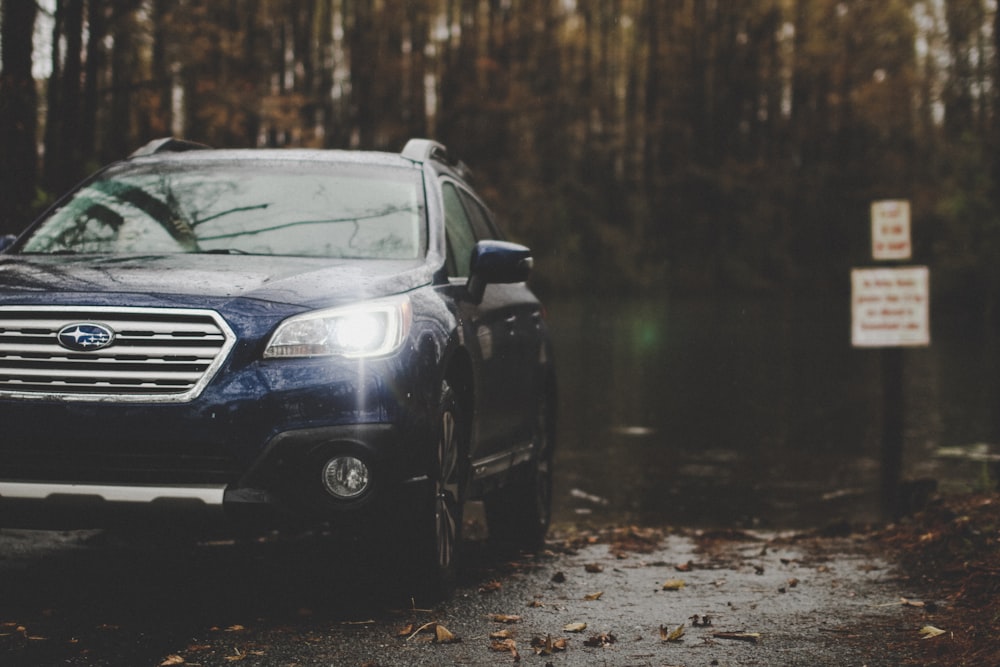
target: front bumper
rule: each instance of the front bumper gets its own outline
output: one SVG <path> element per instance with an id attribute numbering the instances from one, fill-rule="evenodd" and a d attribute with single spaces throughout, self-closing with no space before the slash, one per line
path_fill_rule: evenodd
<path id="1" fill-rule="evenodd" d="M 360 533 L 367 527 L 407 521 L 407 512 L 427 496 L 430 481 L 416 472 L 419 447 L 396 426 L 376 423 L 303 428 L 281 432 L 271 438 L 261 455 L 250 468 L 228 483 L 156 483 L 127 481 L 95 482 L 37 477 L 30 479 L 0 477 L 0 528 L 71 529 L 114 527 L 168 527 L 189 524 L 205 526 L 228 524 L 250 528 L 303 528 L 324 525 L 341 532 Z M 322 466 L 331 458 L 347 454 L 361 459 L 370 469 L 372 483 L 364 494 L 348 501 L 332 497 L 322 488 Z"/>

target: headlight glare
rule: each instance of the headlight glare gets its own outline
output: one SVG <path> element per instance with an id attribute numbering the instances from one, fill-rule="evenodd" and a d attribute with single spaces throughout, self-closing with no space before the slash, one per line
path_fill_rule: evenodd
<path id="1" fill-rule="evenodd" d="M 406 297 L 364 303 L 348 307 L 317 311 L 290 318 L 280 325 L 265 350 L 264 358 L 281 358 L 327 356 L 339 356 L 355 358 L 385 356 L 392 353 L 402 344 L 408 334 L 411 317 L 410 302 Z"/>

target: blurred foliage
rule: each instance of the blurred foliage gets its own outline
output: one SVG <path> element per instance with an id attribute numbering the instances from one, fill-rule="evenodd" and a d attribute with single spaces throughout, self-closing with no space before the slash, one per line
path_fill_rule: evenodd
<path id="1" fill-rule="evenodd" d="M 536 282 L 547 290 L 637 289 L 846 290 L 848 266 L 870 263 L 868 209 L 873 199 L 908 198 L 913 202 L 915 261 L 931 265 L 936 287 L 983 295 L 987 305 L 999 298 L 1000 134 L 996 3 L 989 0 L 700 0 L 671 3 L 646 0 L 49 0 L 53 13 L 30 18 L 12 10 L 21 0 L 3 0 L 4 79 L 24 70 L 24 55 L 52 71 L 35 110 L 39 131 L 0 112 L 0 132 L 31 132 L 41 144 L 37 183 L 49 193 L 60 192 L 85 175 L 85 167 L 122 157 L 151 138 L 172 134 L 218 146 L 324 147 L 399 150 L 410 136 L 431 136 L 444 142 L 472 166 L 481 188 L 513 238 L 531 245 L 539 258 Z M 23 227 L 34 189 L 0 178 L 0 221 L 8 231 Z M 29 20 L 43 21 L 51 40 L 17 40 Z M 7 151 L 0 159 L 9 174 L 32 157 Z"/>

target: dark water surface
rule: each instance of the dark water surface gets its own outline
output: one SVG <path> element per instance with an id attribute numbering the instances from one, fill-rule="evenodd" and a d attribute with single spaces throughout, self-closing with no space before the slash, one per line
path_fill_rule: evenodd
<path id="1" fill-rule="evenodd" d="M 586 298 L 549 301 L 549 322 L 555 339 L 561 392 L 555 508 L 556 521 L 627 521 L 681 525 L 798 528 L 838 521 L 870 522 L 881 519 L 879 487 L 882 431 L 882 352 L 851 348 L 848 299 L 660 297 L 625 300 Z M 995 467 L 971 459 L 978 453 L 1000 454 L 1000 396 L 996 331 L 985 324 L 982 315 L 943 315 L 932 311 L 932 346 L 904 351 L 905 425 L 902 479 L 934 478 L 942 491 L 972 490 L 990 484 Z"/>

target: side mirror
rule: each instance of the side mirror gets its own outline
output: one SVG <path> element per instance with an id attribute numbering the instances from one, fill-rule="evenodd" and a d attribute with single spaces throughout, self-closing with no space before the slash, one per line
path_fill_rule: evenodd
<path id="1" fill-rule="evenodd" d="M 0 253 L 4 252 L 8 248 L 13 245 L 17 238 L 15 235 L 8 234 L 0 236 Z"/>
<path id="2" fill-rule="evenodd" d="M 487 285 L 524 282 L 528 277 L 533 265 L 531 251 L 526 247 L 514 243 L 492 240 L 485 240 L 477 243 L 473 249 L 470 264 L 470 275 L 467 285 L 467 290 L 472 300 L 477 303 L 481 302 Z"/>

